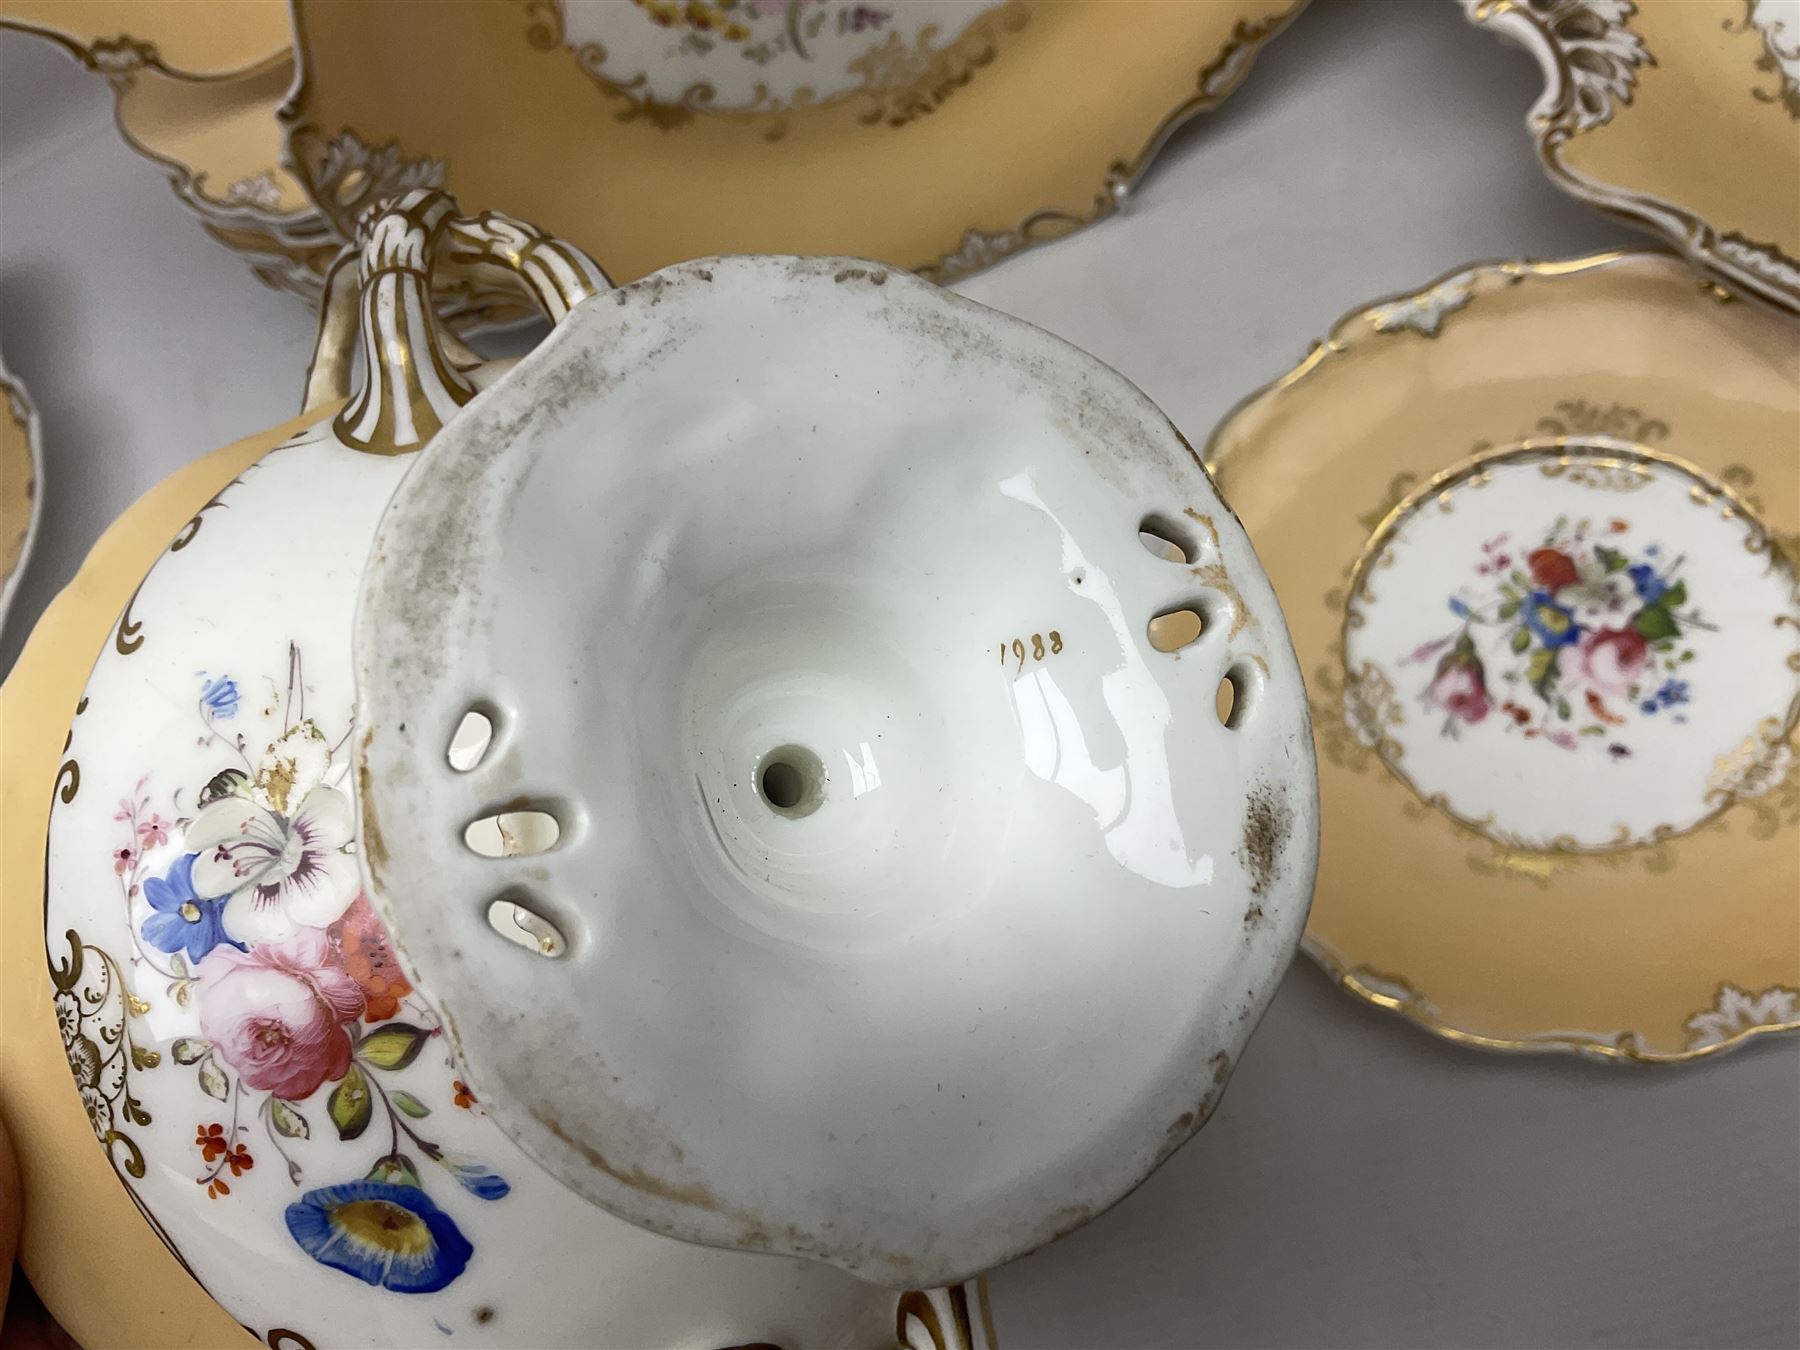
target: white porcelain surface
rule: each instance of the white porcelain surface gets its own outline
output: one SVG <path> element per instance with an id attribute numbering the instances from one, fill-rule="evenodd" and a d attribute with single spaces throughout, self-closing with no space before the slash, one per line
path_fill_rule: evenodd
<path id="1" fill-rule="evenodd" d="M 887 1284 L 943 1284 L 1032 1249 L 1118 1199 L 1203 1122 L 1299 937 L 1316 856 L 1316 788 L 1303 691 L 1277 607 L 1246 538 L 1167 419 L 1119 375 L 1046 333 L 896 273 L 851 260 L 728 259 L 681 265 L 584 306 L 434 443 L 380 527 L 358 626 L 365 864 L 417 977 L 446 1003 L 448 1029 L 495 1120 L 577 1191 L 638 1222 L 703 1242 L 816 1256 Z M 470 820 L 529 807 L 557 817 L 561 839 L 536 857 L 484 857 L 459 842 Z M 484 914 L 513 896 L 558 927 L 568 949 L 554 960 L 496 939 Z M 497 739 L 474 769 L 452 768 L 444 751 L 469 708 L 494 717 Z M 1190 605 L 1208 619 L 1201 639 L 1177 653 L 1152 648 L 1149 621 Z M 799 809 L 758 785 L 774 759 L 800 770 Z M 1148 519 L 1192 561 L 1171 561 L 1139 540 Z M 1229 726 L 1214 701 L 1228 671 L 1240 692 Z"/>

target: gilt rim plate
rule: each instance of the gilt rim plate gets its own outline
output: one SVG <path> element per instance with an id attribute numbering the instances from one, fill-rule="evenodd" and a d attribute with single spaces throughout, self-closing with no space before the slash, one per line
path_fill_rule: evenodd
<path id="1" fill-rule="evenodd" d="M 1800 307 L 1800 81 L 1800 15 L 1787 0 L 1686 0 L 1679 4 L 1638 5 L 1629 0 L 1462 0 L 1469 21 L 1521 44 L 1539 61 L 1547 84 L 1525 119 L 1548 176 L 1568 193 L 1661 236 L 1719 276 L 1782 308 L 1800 312 Z"/>
<path id="2" fill-rule="evenodd" d="M 1476 264 L 1345 317 L 1297 368 L 1240 403 L 1210 438 L 1206 461 L 1253 536 L 1280 595 L 1309 680 L 1320 765 L 1323 833 L 1318 891 L 1303 945 L 1343 989 L 1455 1043 L 1508 1051 L 1569 1051 L 1604 1060 L 1687 1062 L 1800 1024 L 1800 776 L 1792 749 L 1800 707 L 1799 468 L 1792 447 L 1800 396 L 1800 342 L 1790 319 L 1738 300 L 1664 253 L 1614 252 L 1565 262 Z"/>
<path id="3" fill-rule="evenodd" d="M 679 5 L 652 0 L 606 7 L 589 0 L 513 0 L 503 4 L 355 9 L 301 0 L 294 6 L 298 84 L 283 111 L 289 161 L 340 233 L 367 201 L 368 163 L 399 173 L 434 172 L 464 201 L 505 204 L 580 244 L 623 282 L 691 257 L 740 252 L 835 254 L 875 258 L 945 283 L 1114 213 L 1176 126 L 1220 103 L 1246 76 L 1261 48 L 1299 13 L 1305 0 L 1201 0 L 1128 6 L 1068 6 L 1029 1 L 848 4 L 833 0 L 725 0 Z M 379 52 L 409 52 L 408 61 L 377 61 Z M 1103 87 L 1107 114 L 1092 112 Z M 529 153 L 492 154 L 505 144 Z"/>

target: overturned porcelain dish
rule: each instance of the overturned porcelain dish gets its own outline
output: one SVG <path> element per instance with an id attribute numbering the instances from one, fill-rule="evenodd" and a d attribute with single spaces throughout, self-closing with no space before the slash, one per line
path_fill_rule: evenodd
<path id="1" fill-rule="evenodd" d="M 1311 894 L 1315 794 L 1304 694 L 1272 593 L 1240 528 L 1169 421 L 1122 377 L 1054 337 L 901 273 L 846 259 L 728 258 L 680 265 L 584 306 L 437 440 L 392 502 L 375 542 L 357 629 L 362 860 L 412 980 L 441 1004 L 447 1036 L 493 1121 L 572 1189 L 638 1224 L 698 1242 L 813 1257 L 887 1285 L 948 1283 L 1033 1249 L 1116 1201 L 1201 1125 L 1284 967 Z M 538 845 L 506 858 L 464 843 L 465 833 L 538 822 Z M 490 930 L 494 904 L 525 909 L 544 942 L 525 950 Z M 479 758 L 446 752 L 471 716 L 490 730 Z"/>
<path id="2" fill-rule="evenodd" d="M 1214 433 L 1207 460 L 1260 545 L 1309 674 L 1321 761 L 1322 869 L 1305 945 L 1348 991 L 1460 1044 L 1648 1062 L 1687 1061 L 1800 1025 L 1800 766 L 1800 590 L 1794 567 L 1800 527 L 1800 329 L 1788 317 L 1729 296 L 1671 256 L 1645 252 L 1475 266 L 1342 319 L 1301 365 L 1249 399 Z"/>

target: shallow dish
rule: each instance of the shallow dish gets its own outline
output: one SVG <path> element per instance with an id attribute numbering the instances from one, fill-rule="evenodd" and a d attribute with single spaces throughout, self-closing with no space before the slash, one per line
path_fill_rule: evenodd
<path id="1" fill-rule="evenodd" d="M 280 162 L 282 140 L 274 112 L 292 81 L 291 31 L 283 4 L 187 0 L 149 6 L 126 4 L 34 4 L 13 0 L 0 6 L 0 26 L 48 39 L 113 85 L 117 126 L 129 145 L 164 169 L 177 196 L 216 240 L 241 255 L 264 282 L 318 303 L 323 273 L 343 241 Z"/>
<path id="2" fill-rule="evenodd" d="M 250 73 L 289 53 L 292 33 L 282 0 L 165 0 L 150 6 L 135 0 L 83 0 L 78 5 L 61 0 L 5 0 L 0 5 L 0 25 L 47 37 L 96 70 L 150 68 L 177 80 L 205 82 Z"/>
<path id="3" fill-rule="evenodd" d="M 1628 0 L 1462 0 L 1470 21 L 1522 44 L 1539 59 L 1547 85 L 1526 120 L 1551 179 L 1572 194 L 1660 235 L 1721 276 L 1786 309 L 1800 311 L 1800 12 L 1790 0 L 1693 0 L 1635 5 Z"/>
<path id="4" fill-rule="evenodd" d="M 366 199 L 357 166 L 373 157 L 397 166 L 440 165 L 448 188 L 470 203 L 506 202 L 584 247 L 623 281 L 688 258 L 734 252 L 858 254 L 949 280 L 1111 213 L 1176 125 L 1220 102 L 1246 75 L 1257 53 L 1302 7 L 1296 0 L 1215 0 L 1097 5 L 973 0 L 853 4 L 830 0 L 736 0 L 732 3 L 578 0 L 355 6 L 301 0 L 294 9 L 301 81 L 284 112 L 293 163 L 318 205 L 344 228 Z"/>
<path id="5" fill-rule="evenodd" d="M 1791 745 L 1800 702 L 1800 609 L 1792 563 L 1800 517 L 1800 333 L 1786 317 L 1730 298 L 1667 255 L 1623 252 L 1559 263 L 1478 265 L 1344 319 L 1300 366 L 1238 407 L 1213 435 L 1206 455 L 1274 579 L 1311 684 L 1323 803 L 1321 874 L 1305 945 L 1347 990 L 1459 1043 L 1653 1061 L 1685 1061 L 1800 1022 L 1800 782 Z"/>

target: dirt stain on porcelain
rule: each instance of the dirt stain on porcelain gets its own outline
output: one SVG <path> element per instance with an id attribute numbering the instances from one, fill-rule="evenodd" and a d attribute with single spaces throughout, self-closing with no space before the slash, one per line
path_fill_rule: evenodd
<path id="1" fill-rule="evenodd" d="M 1252 896 L 1263 896 L 1279 878 L 1279 862 L 1293 827 L 1293 813 L 1281 790 L 1266 784 L 1254 789 L 1247 801 L 1242 845 L 1238 856 L 1250 878 Z M 1244 914 L 1245 929 L 1253 929 L 1264 920 L 1261 904 L 1253 902 Z"/>

